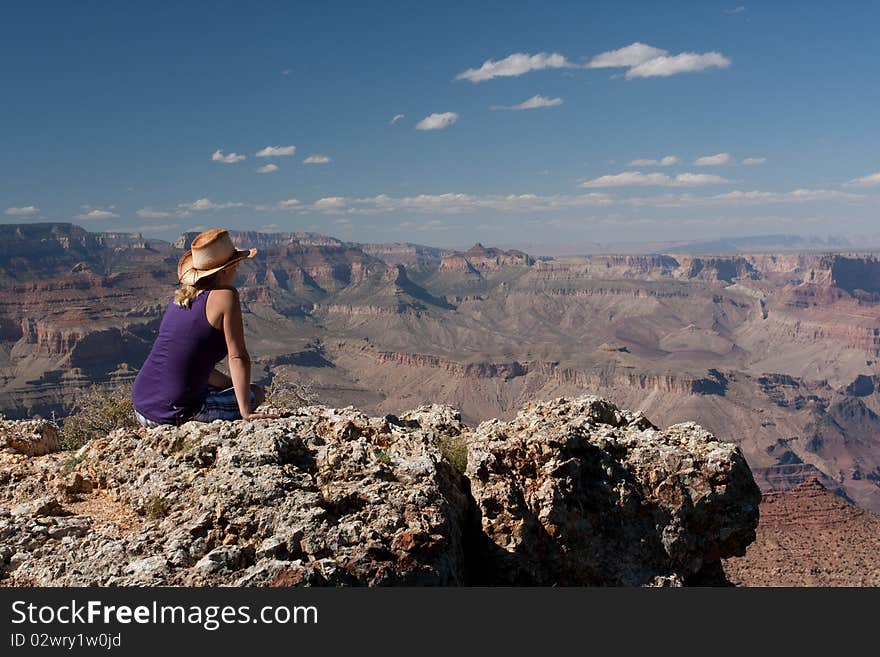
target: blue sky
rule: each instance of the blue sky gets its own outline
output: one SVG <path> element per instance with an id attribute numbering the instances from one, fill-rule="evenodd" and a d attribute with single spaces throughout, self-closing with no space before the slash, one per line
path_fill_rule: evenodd
<path id="1" fill-rule="evenodd" d="M 833 235 L 874 234 L 880 198 L 879 48 L 875 32 L 880 12 L 877 3 L 597 2 L 486 3 L 176 3 L 44 2 L 5 2 L 0 32 L 0 222 L 73 221 L 91 230 L 131 230 L 170 240 L 185 229 L 214 226 L 270 230 L 310 230 L 358 241 L 410 241 L 440 245 L 547 243 L 680 239 L 779 233 Z"/>

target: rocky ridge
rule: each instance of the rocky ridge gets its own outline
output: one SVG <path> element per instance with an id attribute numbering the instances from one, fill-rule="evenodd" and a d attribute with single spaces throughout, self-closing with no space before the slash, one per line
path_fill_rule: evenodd
<path id="1" fill-rule="evenodd" d="M 846 502 L 830 492 L 815 478 L 810 478 L 789 491 L 766 494 L 760 506 L 761 519 L 755 542 L 750 545 L 744 557 L 726 559 L 723 566 L 729 578 L 739 586 L 880 586 L 880 515 L 868 512 Z"/>
<path id="2" fill-rule="evenodd" d="M 622 410 L 605 400 L 588 396 L 529 404 L 511 422 L 487 421 L 474 428 L 465 426 L 455 408 L 425 405 L 400 417 L 370 417 L 353 408 L 305 407 L 277 419 L 115 431 L 76 452 L 26 456 L 9 438 L 0 456 L 0 583 L 8 585 L 523 585 L 670 585 L 723 583 L 720 559 L 743 554 L 755 535 L 760 494 L 740 450 L 690 423 L 659 430 L 641 415 Z M 1 430 L 34 436 L 52 430 L 47 424 L 4 424 Z"/>

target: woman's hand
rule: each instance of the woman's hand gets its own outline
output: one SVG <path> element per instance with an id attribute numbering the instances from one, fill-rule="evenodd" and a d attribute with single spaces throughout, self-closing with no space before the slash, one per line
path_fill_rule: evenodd
<path id="1" fill-rule="evenodd" d="M 279 414 L 263 413 L 250 413 L 242 418 L 247 421 L 263 419 L 277 419 L 281 417 Z"/>

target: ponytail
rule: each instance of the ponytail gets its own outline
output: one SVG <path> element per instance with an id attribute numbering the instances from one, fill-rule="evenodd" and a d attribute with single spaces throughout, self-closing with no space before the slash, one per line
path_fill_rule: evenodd
<path id="1" fill-rule="evenodd" d="M 200 279 L 196 281 L 194 285 L 183 284 L 175 291 L 174 302 L 179 306 L 183 308 L 191 308 L 193 302 L 202 291 L 213 288 L 217 280 L 217 273 L 215 273 Z"/>
<path id="2" fill-rule="evenodd" d="M 179 306 L 183 308 L 190 308 L 193 302 L 200 292 L 200 290 L 193 286 L 185 284 L 181 284 L 180 288 L 175 291 L 174 302 Z"/>

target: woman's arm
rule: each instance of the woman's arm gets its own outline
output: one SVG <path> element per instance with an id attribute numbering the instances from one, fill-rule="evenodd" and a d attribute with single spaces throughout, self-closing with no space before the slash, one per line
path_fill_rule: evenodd
<path id="1" fill-rule="evenodd" d="M 229 371 L 242 418 L 247 419 L 251 413 L 250 404 L 250 393 L 251 361 L 245 345 L 243 321 L 239 297 L 235 289 L 214 290 L 214 294 L 221 293 L 225 302 L 223 306 L 223 328 L 227 346 Z"/>
<path id="2" fill-rule="evenodd" d="M 208 378 L 208 385 L 217 388 L 225 389 L 234 386 L 230 376 L 216 369 L 214 369 L 210 374 Z"/>
<path id="3" fill-rule="evenodd" d="M 242 419 L 248 420 L 274 416 L 252 413 L 250 407 L 251 360 L 245 345 L 243 321 L 239 297 L 237 291 L 233 289 L 217 289 L 212 292 L 212 296 L 218 295 L 220 299 L 223 317 L 223 329 L 227 347 L 230 377 Z"/>

